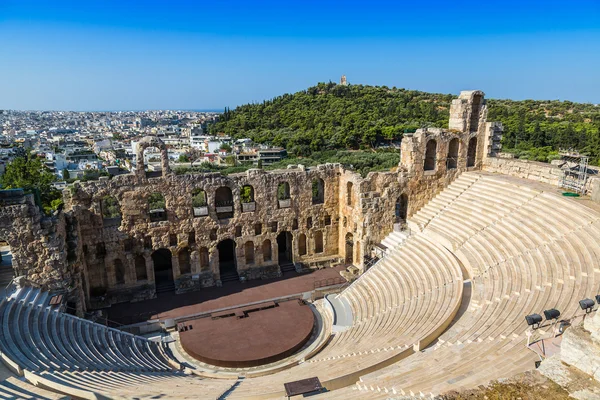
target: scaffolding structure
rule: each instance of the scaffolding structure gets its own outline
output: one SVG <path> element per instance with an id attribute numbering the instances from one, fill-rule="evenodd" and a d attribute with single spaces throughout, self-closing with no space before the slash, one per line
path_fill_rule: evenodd
<path id="1" fill-rule="evenodd" d="M 581 195 L 584 195 L 586 190 L 585 186 L 587 181 L 589 157 L 587 156 L 571 152 L 561 152 L 561 162 L 560 167 L 563 172 L 562 178 L 559 182 L 559 187 L 575 192 Z"/>

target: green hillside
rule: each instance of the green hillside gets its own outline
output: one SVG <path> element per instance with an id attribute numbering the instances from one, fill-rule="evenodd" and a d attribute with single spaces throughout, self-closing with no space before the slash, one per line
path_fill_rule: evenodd
<path id="1" fill-rule="evenodd" d="M 391 140 L 399 141 L 405 131 L 413 131 L 420 127 L 447 127 L 450 103 L 454 95 L 428 93 L 403 89 L 358 85 L 343 86 L 332 83 L 319 83 L 318 85 L 294 94 L 286 94 L 258 104 L 248 104 L 224 112 L 220 121 L 210 127 L 210 133 L 223 133 L 237 137 L 249 137 L 259 143 L 269 143 L 287 148 L 291 155 L 299 157 L 312 157 L 315 152 L 361 149 L 368 150 Z M 600 152 L 600 107 L 592 104 L 584 104 L 565 101 L 517 101 L 488 99 L 489 121 L 501 121 L 505 125 L 504 149 L 516 153 L 519 157 L 541 161 L 548 161 L 553 158 L 559 148 L 574 148 L 590 155 L 594 164 L 598 165 Z"/>

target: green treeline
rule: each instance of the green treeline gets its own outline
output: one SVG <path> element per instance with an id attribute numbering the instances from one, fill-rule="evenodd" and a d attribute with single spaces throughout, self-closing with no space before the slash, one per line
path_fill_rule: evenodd
<path id="1" fill-rule="evenodd" d="M 210 132 L 214 134 L 220 132 L 237 137 L 249 137 L 258 143 L 266 143 L 284 147 L 294 156 L 307 156 L 317 151 L 347 149 L 371 148 L 381 141 L 401 138 L 404 130 L 413 131 L 422 126 L 447 127 L 449 114 L 449 105 L 452 99 L 452 95 L 433 94 L 394 88 L 354 85 L 344 86 L 331 83 L 321 83 L 316 86 L 294 94 L 286 94 L 259 104 L 249 104 L 238 107 L 234 110 L 227 109 L 220 121 L 210 127 Z"/>
<path id="2" fill-rule="evenodd" d="M 285 147 L 292 157 L 311 157 L 315 154 L 338 150 L 368 149 L 390 141 L 400 141 L 404 132 L 411 132 L 420 127 L 447 127 L 450 103 L 455 96 L 393 88 L 358 85 L 343 86 L 332 83 L 319 83 L 318 85 L 294 94 L 287 94 L 256 104 L 243 105 L 233 110 L 227 109 L 219 122 L 210 126 L 211 134 L 222 133 L 239 138 L 248 136 L 256 142 Z M 505 130 L 503 141 L 504 150 L 515 153 L 518 157 L 541 161 L 548 161 L 555 157 L 558 149 L 572 148 L 592 156 L 592 163 L 598 165 L 600 160 L 600 107 L 592 104 L 573 103 L 566 101 L 518 101 L 489 99 L 488 121 L 498 121 L 503 123 Z"/>

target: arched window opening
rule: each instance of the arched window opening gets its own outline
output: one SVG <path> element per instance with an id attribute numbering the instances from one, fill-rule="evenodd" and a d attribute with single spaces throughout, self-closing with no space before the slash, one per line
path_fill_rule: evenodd
<path id="1" fill-rule="evenodd" d="M 477 132 L 479 125 L 480 114 L 482 102 L 482 96 L 476 93 L 473 97 L 473 101 L 471 110 L 471 114 L 469 132 Z"/>
<path id="2" fill-rule="evenodd" d="M 348 264 L 353 264 L 354 258 L 354 245 L 353 234 L 351 233 L 347 233 L 345 237 L 345 262 Z"/>
<path id="3" fill-rule="evenodd" d="M 448 150 L 447 161 L 447 169 L 449 170 L 456 169 L 458 164 L 459 144 L 460 142 L 458 138 L 455 138 L 450 141 Z"/>
<path id="4" fill-rule="evenodd" d="M 467 167 L 471 167 L 475 166 L 476 159 L 477 145 L 477 137 L 474 137 L 469 140 L 468 146 L 467 161 Z"/>
<path id="5" fill-rule="evenodd" d="M 206 271 L 209 267 L 209 253 L 208 248 L 204 247 L 201 247 L 199 251 L 200 265 L 201 271 Z"/>
<path id="6" fill-rule="evenodd" d="M 244 248 L 245 260 L 246 264 L 253 264 L 254 262 L 254 243 L 251 241 L 249 241 L 245 243 Z"/>
<path id="7" fill-rule="evenodd" d="M 255 211 L 256 204 L 254 198 L 254 188 L 250 185 L 243 185 L 240 191 L 240 197 L 242 205 L 242 212 L 251 212 Z"/>
<path id="8" fill-rule="evenodd" d="M 125 282 L 125 269 L 123 263 L 120 259 L 118 259 L 118 258 L 114 260 L 114 266 L 115 278 L 116 284 L 124 284 Z"/>
<path id="9" fill-rule="evenodd" d="M 322 253 L 323 251 L 323 234 L 321 231 L 317 231 L 314 236 L 315 242 L 315 253 Z"/>
<path id="10" fill-rule="evenodd" d="M 194 217 L 199 217 L 208 215 L 208 207 L 206 193 L 203 189 L 195 189 L 192 193 L 192 202 Z"/>
<path id="11" fill-rule="evenodd" d="M 121 213 L 120 206 L 116 198 L 112 196 L 106 195 L 101 200 L 101 209 L 104 222 L 104 225 L 110 224 L 112 222 L 119 223 L 121 219 Z"/>
<path id="12" fill-rule="evenodd" d="M 302 233 L 302 234 L 299 235 L 298 252 L 300 256 L 302 256 L 307 254 L 306 245 L 306 235 Z"/>
<path id="13" fill-rule="evenodd" d="M 437 150 L 437 142 L 432 139 L 427 142 L 426 146 L 426 150 L 424 162 L 424 170 L 426 171 L 435 170 L 436 168 L 437 154 L 436 156 Z"/>
<path id="14" fill-rule="evenodd" d="M 283 182 L 278 185 L 277 194 L 277 196 L 279 208 L 288 208 L 291 206 L 290 189 L 289 185 L 287 182 Z"/>
<path id="15" fill-rule="evenodd" d="M 190 254 L 188 247 L 181 249 L 178 254 L 178 258 L 180 274 L 187 274 L 191 273 L 191 269 Z"/>
<path id="16" fill-rule="evenodd" d="M 396 222 L 405 222 L 407 218 L 408 201 L 408 197 L 407 194 L 402 194 L 397 200 L 395 207 L 395 212 Z"/>
<path id="17" fill-rule="evenodd" d="M 324 189 L 325 185 L 323 180 L 321 178 L 317 178 L 312 180 L 312 204 L 320 204 L 324 203 Z"/>
<path id="18" fill-rule="evenodd" d="M 135 262 L 136 280 L 140 281 L 142 280 L 146 280 L 147 278 L 147 274 L 146 261 L 143 255 L 137 255 L 135 258 Z"/>
<path id="19" fill-rule="evenodd" d="M 267 262 L 272 260 L 272 247 L 271 242 L 268 238 L 263 242 L 262 247 L 263 261 Z"/>
<path id="20" fill-rule="evenodd" d="M 220 219 L 225 219 L 232 218 L 234 213 L 233 199 L 232 190 L 226 186 L 222 186 L 217 189 L 215 195 L 215 202 L 217 217 Z"/>
<path id="21" fill-rule="evenodd" d="M 347 191 L 347 205 L 349 206 L 353 206 L 353 183 L 351 182 L 347 182 L 346 193 Z"/>
<path id="22" fill-rule="evenodd" d="M 147 178 L 159 177 L 162 176 L 163 171 L 162 154 L 161 150 L 157 147 L 151 146 L 147 146 L 143 151 L 143 167 L 145 170 L 145 174 Z"/>
<path id="23" fill-rule="evenodd" d="M 166 202 L 164 196 L 160 193 L 156 192 L 151 194 L 148 198 L 148 206 L 150 218 L 151 222 L 166 221 L 167 219 Z"/>

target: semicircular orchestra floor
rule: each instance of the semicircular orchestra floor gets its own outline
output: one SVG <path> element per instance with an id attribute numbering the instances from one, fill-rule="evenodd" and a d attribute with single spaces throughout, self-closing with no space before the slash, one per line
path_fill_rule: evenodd
<path id="1" fill-rule="evenodd" d="M 281 360 L 291 355 L 301 348 L 310 338 L 315 322 L 315 316 L 310 306 L 298 299 L 279 302 L 268 302 L 211 314 L 210 316 L 181 323 L 179 327 L 181 345 L 189 355 L 204 363 L 231 368 L 241 368 L 257 366 Z"/>

